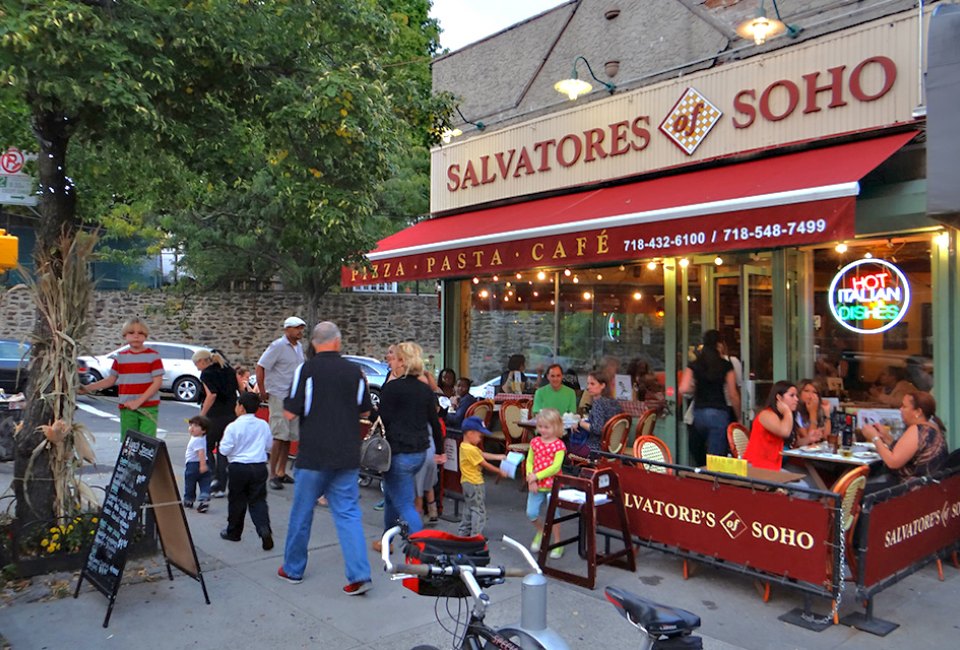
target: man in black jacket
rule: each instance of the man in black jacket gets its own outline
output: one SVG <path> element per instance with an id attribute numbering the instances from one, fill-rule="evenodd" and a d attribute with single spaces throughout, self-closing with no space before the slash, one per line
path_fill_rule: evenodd
<path id="1" fill-rule="evenodd" d="M 317 324 L 310 338 L 316 355 L 297 369 L 292 386 L 291 396 L 284 401 L 285 417 L 300 417 L 300 443 L 295 465 L 296 479 L 283 563 L 277 573 L 280 578 L 292 583 L 300 583 L 309 557 L 307 552 L 315 503 L 321 494 L 327 497 L 345 562 L 347 583 L 342 589 L 346 595 L 360 595 L 371 587 L 371 571 L 365 548 L 360 509 L 358 484 L 361 438 L 359 419 L 369 413 L 371 405 L 367 384 L 361 369 L 340 357 L 341 333 L 334 323 L 325 321 Z"/>

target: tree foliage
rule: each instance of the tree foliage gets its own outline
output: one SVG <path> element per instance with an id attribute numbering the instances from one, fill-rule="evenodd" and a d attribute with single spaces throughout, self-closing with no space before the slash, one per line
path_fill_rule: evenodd
<path id="1" fill-rule="evenodd" d="M 449 112 L 449 98 L 430 96 L 429 57 L 437 50 L 437 25 L 428 18 L 429 0 L 0 0 L 0 132 L 5 142 L 40 154 L 30 171 L 39 177 L 38 253 L 48 253 L 44 268 L 55 275 L 63 272 L 58 259 L 59 242 L 83 223 L 103 229 L 107 238 L 135 239 L 147 247 L 178 247 L 189 270 L 203 285 L 213 286 L 237 279 L 279 279 L 314 299 L 336 282 L 341 264 L 355 262 L 381 236 L 426 209 L 426 151 Z M 26 422 L 27 433 L 51 418 L 38 399 Z M 54 336 L 41 322 L 34 337 Z M 31 388 L 40 396 L 45 386 Z"/>

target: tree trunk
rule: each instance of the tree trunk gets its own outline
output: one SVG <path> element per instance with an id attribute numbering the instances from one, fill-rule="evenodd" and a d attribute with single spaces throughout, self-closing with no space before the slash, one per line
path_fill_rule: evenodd
<path id="1" fill-rule="evenodd" d="M 36 229 L 37 240 L 34 255 L 37 276 L 48 272 L 62 278 L 63 265 L 58 244 L 62 235 L 73 235 L 77 230 L 75 188 L 66 175 L 66 154 L 71 128 L 68 117 L 55 112 L 34 115 L 33 128 L 39 144 L 38 166 L 41 220 Z M 46 342 L 54 335 L 45 319 L 38 316 L 34 327 L 31 369 L 26 391 L 27 405 L 22 429 L 16 439 L 14 469 L 14 482 L 16 502 L 16 517 L 21 523 L 53 519 L 55 492 L 48 450 L 43 450 L 34 461 L 28 477 L 27 472 L 32 453 L 45 438 L 39 425 L 51 423 L 56 414 L 42 397 L 48 390 L 48 385 L 41 385 L 36 359 L 51 352 Z"/>

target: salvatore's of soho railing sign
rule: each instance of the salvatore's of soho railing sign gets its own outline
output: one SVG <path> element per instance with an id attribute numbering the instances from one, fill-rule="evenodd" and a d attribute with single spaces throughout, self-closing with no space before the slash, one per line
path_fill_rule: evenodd
<path id="1" fill-rule="evenodd" d="M 910 301 L 910 288 L 908 280 L 900 268 L 888 261 L 874 258 L 864 258 L 850 263 L 840 269 L 831 282 L 828 297 L 830 310 L 834 318 L 846 329 L 863 334 L 871 334 L 883 332 L 893 327 L 905 317 Z"/>

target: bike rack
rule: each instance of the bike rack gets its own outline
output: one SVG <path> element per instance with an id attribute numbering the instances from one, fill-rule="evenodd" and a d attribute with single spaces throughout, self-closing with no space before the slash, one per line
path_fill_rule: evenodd
<path id="1" fill-rule="evenodd" d="M 621 567 L 632 572 L 636 571 L 635 551 L 629 531 L 626 512 L 617 475 L 608 468 L 583 468 L 579 477 L 564 475 L 555 476 L 546 514 L 538 562 L 544 573 L 590 589 L 595 589 L 597 567 L 600 563 Z M 622 540 L 624 549 L 604 554 L 597 554 L 597 508 L 615 508 L 619 522 L 619 535 L 613 534 L 608 537 L 608 548 L 610 538 Z M 564 546 L 578 542 L 578 553 L 587 560 L 587 576 L 582 575 L 547 566 L 547 560 L 552 549 Z M 553 526 L 572 519 L 578 519 L 578 535 L 551 544 Z M 560 498 L 560 490 L 571 489 L 578 491 L 576 499 Z M 570 511 L 572 513 L 557 517 L 557 508 Z M 601 497 L 602 503 L 597 504 L 597 497 Z"/>

